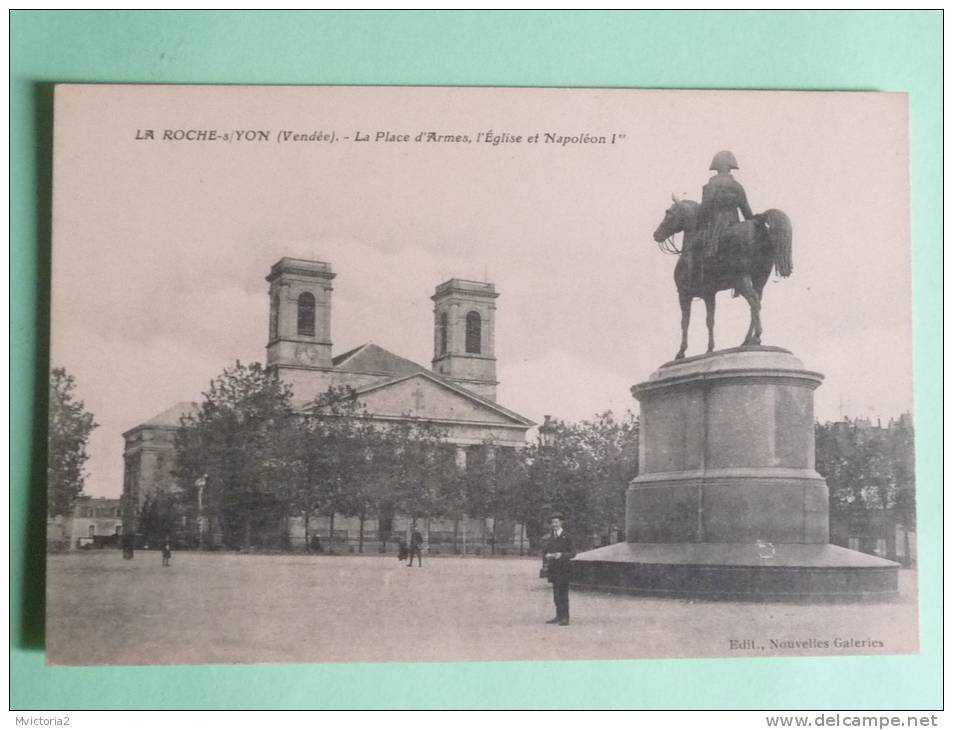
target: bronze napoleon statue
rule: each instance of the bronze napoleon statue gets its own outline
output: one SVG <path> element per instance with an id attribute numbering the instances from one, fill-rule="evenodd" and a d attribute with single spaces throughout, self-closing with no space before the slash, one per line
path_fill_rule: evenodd
<path id="1" fill-rule="evenodd" d="M 673 202 L 653 235 L 661 250 L 679 255 L 674 274 L 681 310 L 682 340 L 675 360 L 685 357 L 691 305 L 693 298 L 701 298 L 706 304 L 709 353 L 714 350 L 715 295 L 722 290 L 731 289 L 746 300 L 750 308 L 750 324 L 742 346 L 761 345 L 762 327 L 760 313 L 763 290 L 773 267 L 779 276 L 786 277 L 792 273 L 792 228 L 788 216 L 780 210 L 770 209 L 758 214 L 753 214 L 744 189 L 730 172 L 739 167 L 732 152 L 725 150 L 714 155 L 710 168 L 716 173 L 703 188 L 701 204 L 691 200 L 680 200 L 673 195 Z M 683 235 L 681 249 L 677 247 L 673 237 L 680 231 Z"/>

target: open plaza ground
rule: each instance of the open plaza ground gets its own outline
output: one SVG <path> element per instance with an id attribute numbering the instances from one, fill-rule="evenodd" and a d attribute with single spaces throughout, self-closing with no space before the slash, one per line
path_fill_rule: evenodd
<path id="1" fill-rule="evenodd" d="M 158 552 L 138 551 L 132 561 L 125 560 L 114 550 L 49 556 L 47 579 L 47 661 L 56 664 L 412 662 L 599 659 L 915 653 L 918 649 L 916 572 L 901 570 L 899 595 L 886 601 L 809 603 L 723 601 L 571 591 L 572 625 L 563 627 L 544 623 L 555 614 L 550 585 L 538 576 L 540 561 L 534 558 L 424 558 L 423 567 L 409 568 L 391 556 L 251 555 L 177 552 L 165 568 Z"/>

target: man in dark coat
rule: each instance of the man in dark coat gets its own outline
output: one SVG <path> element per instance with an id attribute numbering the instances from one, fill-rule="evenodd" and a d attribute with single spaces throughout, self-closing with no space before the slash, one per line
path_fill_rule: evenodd
<path id="1" fill-rule="evenodd" d="M 569 625 L 570 620 L 569 607 L 569 587 L 571 575 L 571 568 L 570 561 L 576 555 L 575 548 L 572 538 L 563 528 L 564 515 L 560 513 L 554 513 L 550 519 L 552 531 L 544 546 L 544 557 L 547 567 L 547 578 L 552 583 L 554 601 L 556 608 L 556 617 L 546 622 L 563 626 Z"/>

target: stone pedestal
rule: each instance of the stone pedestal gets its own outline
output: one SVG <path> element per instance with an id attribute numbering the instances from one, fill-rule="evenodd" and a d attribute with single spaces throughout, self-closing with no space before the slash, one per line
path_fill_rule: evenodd
<path id="1" fill-rule="evenodd" d="M 896 591 L 898 564 L 829 544 L 828 488 L 815 469 L 813 395 L 824 376 L 808 370 L 789 351 L 771 347 L 745 347 L 667 363 L 632 391 L 641 404 L 640 474 L 629 486 L 626 508 L 626 542 L 580 554 L 573 563 L 573 585 L 624 590 L 681 594 L 768 596 L 889 594 Z"/>

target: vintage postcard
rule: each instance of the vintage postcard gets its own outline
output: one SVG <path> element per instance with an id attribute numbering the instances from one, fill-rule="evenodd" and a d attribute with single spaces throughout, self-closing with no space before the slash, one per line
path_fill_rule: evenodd
<path id="1" fill-rule="evenodd" d="M 245 663 L 418 662 L 907 654 L 919 652 L 911 312 L 908 106 L 905 94 L 505 88 L 60 85 L 55 94 L 46 655 L 54 665 Z"/>

